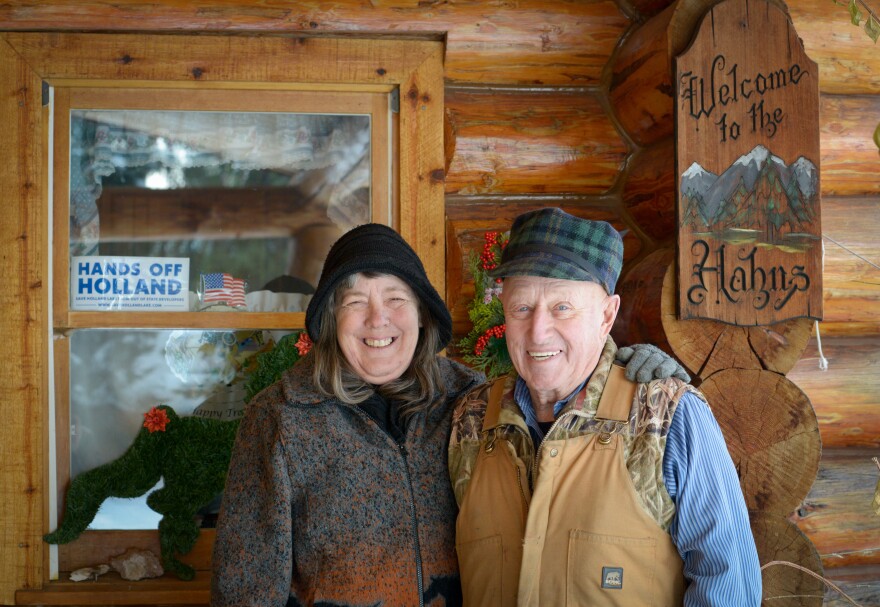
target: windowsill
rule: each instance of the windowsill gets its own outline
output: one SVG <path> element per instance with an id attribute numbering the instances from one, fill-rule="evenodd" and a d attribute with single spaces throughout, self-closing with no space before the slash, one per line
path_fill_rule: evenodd
<path id="1" fill-rule="evenodd" d="M 210 571 L 197 571 L 194 579 L 190 581 L 183 581 L 169 574 L 156 578 L 137 581 L 124 580 L 115 572 L 110 572 L 93 581 L 74 582 L 69 580 L 69 572 L 62 572 L 59 580 L 46 583 L 42 589 L 17 590 L 15 600 L 17 605 L 197 605 L 207 606 L 209 602 L 210 582 Z"/>

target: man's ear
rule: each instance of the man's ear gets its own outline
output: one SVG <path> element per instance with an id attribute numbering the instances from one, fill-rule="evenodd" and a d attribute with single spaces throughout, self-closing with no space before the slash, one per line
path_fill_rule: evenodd
<path id="1" fill-rule="evenodd" d="M 603 316 L 601 328 L 602 334 L 607 337 L 611 330 L 618 312 L 620 304 L 620 298 L 617 294 L 613 294 L 606 297 L 603 303 Z"/>

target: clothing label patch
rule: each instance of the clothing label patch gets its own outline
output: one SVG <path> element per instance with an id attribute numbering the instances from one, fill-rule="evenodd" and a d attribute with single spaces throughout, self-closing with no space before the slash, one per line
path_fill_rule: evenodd
<path id="1" fill-rule="evenodd" d="M 602 582 L 601 587 L 604 589 L 622 589 L 623 585 L 623 567 L 603 567 L 602 572 Z"/>

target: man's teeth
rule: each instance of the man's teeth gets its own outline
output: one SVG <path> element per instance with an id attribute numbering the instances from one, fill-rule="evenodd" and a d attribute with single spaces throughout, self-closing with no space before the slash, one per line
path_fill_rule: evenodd
<path id="1" fill-rule="evenodd" d="M 378 339 L 365 339 L 366 344 L 371 347 L 384 347 L 390 345 L 394 339 L 390 338 Z"/>
<path id="2" fill-rule="evenodd" d="M 558 351 L 554 351 L 550 352 L 529 352 L 530 356 L 536 359 L 546 359 L 554 356 L 560 352 Z"/>

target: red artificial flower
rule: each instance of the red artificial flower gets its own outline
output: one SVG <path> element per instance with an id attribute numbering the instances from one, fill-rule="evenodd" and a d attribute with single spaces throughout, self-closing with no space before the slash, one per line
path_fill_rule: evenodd
<path id="1" fill-rule="evenodd" d="M 146 413 L 144 415 L 145 420 L 143 425 L 151 433 L 158 431 L 165 431 L 166 427 L 170 420 L 165 410 L 154 406 Z"/>
<path id="2" fill-rule="evenodd" d="M 300 356 L 304 356 L 312 349 L 313 343 L 306 331 L 302 331 L 299 336 L 297 341 L 295 345 Z"/>

